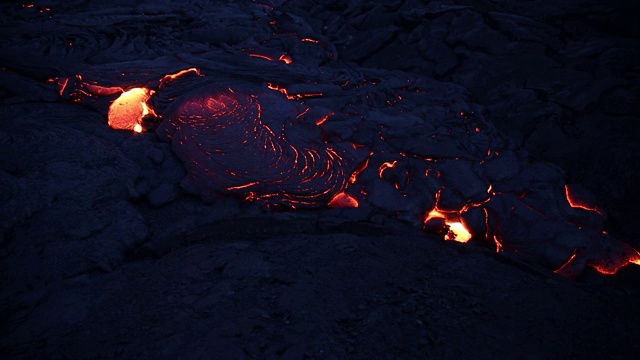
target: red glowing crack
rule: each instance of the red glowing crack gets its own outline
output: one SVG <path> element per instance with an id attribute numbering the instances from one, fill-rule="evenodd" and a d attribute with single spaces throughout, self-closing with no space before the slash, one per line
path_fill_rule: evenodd
<path id="1" fill-rule="evenodd" d="M 604 218 L 606 218 L 605 212 L 600 208 L 596 206 L 592 205 L 581 199 L 578 199 L 573 193 L 572 189 L 569 185 L 565 185 L 565 194 L 568 201 L 571 207 L 575 208 L 579 208 L 585 210 L 595 212 Z"/>

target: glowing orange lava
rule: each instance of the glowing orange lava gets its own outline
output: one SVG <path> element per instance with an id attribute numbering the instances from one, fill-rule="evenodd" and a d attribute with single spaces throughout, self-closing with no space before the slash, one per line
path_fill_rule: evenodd
<path id="1" fill-rule="evenodd" d="M 602 259 L 589 261 L 588 265 L 592 267 L 602 274 L 609 275 L 615 274 L 618 270 L 630 264 L 640 265 L 640 252 L 627 245 L 627 250 L 632 254 L 626 254 L 620 258 L 620 262 L 613 262 Z"/>
<path id="2" fill-rule="evenodd" d="M 84 85 L 88 91 L 92 94 L 98 95 L 101 96 L 106 96 L 113 95 L 115 94 L 124 92 L 124 90 L 120 87 L 106 87 L 94 84 L 85 83 Z"/>
<path id="3" fill-rule="evenodd" d="M 281 55 L 277 58 L 267 55 L 258 53 L 248 53 L 248 55 L 252 57 L 259 58 L 270 61 L 281 61 L 285 63 L 286 64 L 291 64 L 293 61 L 291 57 L 287 54 L 283 54 Z"/>
<path id="4" fill-rule="evenodd" d="M 323 95 L 323 93 L 303 93 L 291 95 L 286 88 L 282 88 L 277 85 L 272 83 L 268 83 L 267 86 L 270 90 L 278 91 L 283 94 L 290 100 L 299 100 L 303 98 L 310 97 L 318 97 Z"/>
<path id="5" fill-rule="evenodd" d="M 57 83 L 58 87 L 58 91 L 60 96 L 62 96 L 69 82 L 69 78 L 59 78 Z"/>
<path id="6" fill-rule="evenodd" d="M 575 250 L 574 252 L 570 258 L 560 267 L 553 272 L 564 276 L 568 276 L 570 277 L 575 275 L 571 272 L 571 266 L 574 262 L 577 256 L 577 252 Z"/>
<path id="7" fill-rule="evenodd" d="M 325 123 L 330 116 L 334 115 L 333 111 L 320 119 L 316 121 L 316 125 L 320 126 Z"/>
<path id="8" fill-rule="evenodd" d="M 351 196 L 343 192 L 342 192 L 335 195 L 327 205 L 334 208 L 356 208 L 360 205 L 357 200 Z"/>
<path id="9" fill-rule="evenodd" d="M 291 64 L 293 60 L 292 60 L 291 56 L 290 56 L 286 54 L 282 54 L 279 58 L 278 60 L 285 62 L 287 64 Z"/>
<path id="10" fill-rule="evenodd" d="M 165 75 L 161 80 L 160 78 L 160 83 L 159 88 L 163 87 L 168 83 L 175 80 L 180 77 L 184 75 L 192 72 L 198 75 L 198 76 L 202 76 L 200 69 L 196 68 L 189 68 L 180 71 L 174 74 Z"/>
<path id="11" fill-rule="evenodd" d="M 565 185 L 565 192 L 567 200 L 572 208 L 580 208 L 588 211 L 592 211 L 597 213 L 603 217 L 606 217 L 606 214 L 599 208 L 595 206 L 590 205 L 579 199 L 578 199 L 573 195 L 569 185 Z"/>
<path id="12" fill-rule="evenodd" d="M 396 166 L 397 162 L 397 160 L 392 161 L 394 162 L 385 162 L 379 167 L 378 172 L 380 178 L 383 178 L 383 175 L 384 171 L 390 168 L 394 168 Z"/>
<path id="13" fill-rule="evenodd" d="M 466 226 L 462 222 L 460 216 L 469 208 L 466 206 L 462 209 L 458 211 L 442 211 L 438 206 L 442 192 L 441 188 L 436 194 L 436 205 L 425 217 L 423 223 L 425 225 L 433 219 L 443 219 L 447 232 L 444 237 L 445 240 L 451 240 L 463 243 L 468 242 L 473 236 Z"/>
<path id="14" fill-rule="evenodd" d="M 374 153 L 375 152 L 371 151 L 368 158 L 352 173 L 349 179 L 350 184 L 355 184 L 360 173 L 365 170 L 368 166 L 370 161 L 371 155 L 372 157 Z"/>
<path id="15" fill-rule="evenodd" d="M 631 264 L 640 265 L 640 252 L 627 244 L 624 244 L 622 253 L 618 254 L 618 258 L 609 259 L 599 258 L 595 258 L 587 259 L 576 249 L 571 257 L 560 267 L 554 271 L 555 273 L 572 278 L 573 278 L 580 274 L 582 268 L 585 264 L 593 268 L 600 273 L 606 275 L 612 275 L 617 273 L 622 268 Z"/>
<path id="16" fill-rule="evenodd" d="M 464 243 L 468 242 L 472 237 L 472 235 L 463 223 L 457 219 L 458 215 L 456 214 L 450 214 L 442 212 L 434 208 L 433 210 L 428 213 L 423 222 L 426 223 L 433 219 L 444 219 L 444 223 L 448 228 L 448 230 L 444 237 L 445 240 L 451 240 L 459 242 Z"/>
<path id="17" fill-rule="evenodd" d="M 472 237 L 472 235 L 467 229 L 462 222 L 454 222 L 444 221 L 449 227 L 449 232 L 445 236 L 445 240 L 452 240 L 464 243 L 468 242 Z"/>
<path id="18" fill-rule="evenodd" d="M 144 117 L 149 114 L 156 114 L 148 107 L 147 102 L 154 92 L 145 88 L 133 88 L 123 93 L 110 105 L 108 113 L 108 124 L 112 129 L 127 130 L 131 130 L 135 132 L 142 132 L 142 127 L 141 122 Z"/>

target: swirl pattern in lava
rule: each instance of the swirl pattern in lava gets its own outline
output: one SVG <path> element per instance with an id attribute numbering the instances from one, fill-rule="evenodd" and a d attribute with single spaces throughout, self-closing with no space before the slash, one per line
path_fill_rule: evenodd
<path id="1" fill-rule="evenodd" d="M 185 97 L 183 101 L 175 101 L 167 110 L 158 132 L 160 136 L 171 139 L 174 152 L 185 164 L 188 174 L 182 184 L 184 188 L 209 200 L 221 195 L 236 195 L 248 200 L 260 201 L 270 205 L 281 205 L 294 208 L 326 205 L 346 188 L 350 176 L 362 158 L 354 146 L 344 143 L 327 145 L 316 136 L 310 136 L 316 123 L 301 121 L 301 113 L 296 117 L 286 117 L 287 111 L 278 111 L 279 119 L 270 114 L 268 119 L 264 119 L 263 105 L 281 109 L 289 107 L 289 101 L 276 94 L 251 95 L 229 88 L 200 92 Z M 261 101 L 260 97 L 266 97 L 269 101 Z"/>

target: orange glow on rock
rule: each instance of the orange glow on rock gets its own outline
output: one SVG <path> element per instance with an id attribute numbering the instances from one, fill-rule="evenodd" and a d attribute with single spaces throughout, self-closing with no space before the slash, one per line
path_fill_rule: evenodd
<path id="1" fill-rule="evenodd" d="M 279 58 L 278 60 L 282 61 L 286 64 L 291 64 L 293 60 L 292 60 L 291 56 L 290 56 L 286 54 L 282 54 Z"/>
<path id="2" fill-rule="evenodd" d="M 285 63 L 286 64 L 291 64 L 293 61 L 291 57 L 287 54 L 283 54 L 281 55 L 277 58 L 267 55 L 258 53 L 248 53 L 248 55 L 252 57 L 259 58 L 270 61 L 281 61 Z"/>
<path id="3" fill-rule="evenodd" d="M 147 103 L 153 92 L 145 88 L 133 88 L 123 93 L 110 105 L 108 113 L 108 124 L 111 128 L 121 130 L 131 130 L 137 132 L 142 132 L 141 122 L 144 116 L 150 114 L 154 114 L 153 110 L 148 107 Z"/>
<path id="4" fill-rule="evenodd" d="M 59 78 L 57 82 L 59 95 L 62 96 L 64 93 L 66 89 L 69 82 L 69 78 L 65 77 L 63 78 Z"/>
<path id="5" fill-rule="evenodd" d="M 494 235 L 493 238 L 496 248 L 496 252 L 501 252 L 503 249 L 502 242 L 497 235 Z"/>
<path id="6" fill-rule="evenodd" d="M 334 196 L 327 205 L 333 208 L 357 208 L 359 205 L 358 201 L 353 197 L 343 192 L 340 192 Z"/>
<path id="7" fill-rule="evenodd" d="M 567 277 L 571 277 L 575 276 L 571 268 L 577 256 L 577 251 L 574 251 L 574 252 L 570 258 L 560 267 L 553 272 Z"/>
<path id="8" fill-rule="evenodd" d="M 198 76 L 202 76 L 200 69 L 192 67 L 187 69 L 181 70 L 178 72 L 174 74 L 170 74 L 166 75 L 161 79 L 160 78 L 160 83 L 159 88 L 160 88 L 164 87 L 167 83 L 171 82 L 184 75 L 190 73 L 194 73 L 198 75 Z"/>
<path id="9" fill-rule="evenodd" d="M 584 266 L 587 265 L 593 268 L 600 273 L 606 275 L 611 275 L 615 274 L 622 268 L 632 264 L 640 265 L 640 252 L 627 244 L 623 244 L 622 247 L 623 250 L 615 256 L 607 258 L 597 257 L 599 256 L 592 257 L 588 255 L 583 255 L 577 248 L 571 257 L 560 267 L 553 272 L 570 278 L 574 278 L 580 274 Z"/>
<path id="10" fill-rule="evenodd" d="M 229 191 L 245 189 L 249 188 L 256 185 L 260 184 L 260 182 L 256 181 L 252 182 L 250 182 L 246 184 L 237 186 L 228 187 L 227 190 Z"/>
<path id="11" fill-rule="evenodd" d="M 464 243 L 468 242 L 472 237 L 472 235 L 463 223 L 457 219 L 458 215 L 456 214 L 450 214 L 439 211 L 436 207 L 427 214 L 424 220 L 425 224 L 434 219 L 443 219 L 445 224 L 448 228 L 447 232 L 444 237 L 445 240 L 451 240 L 459 242 Z"/>
<path id="12" fill-rule="evenodd" d="M 370 156 L 352 173 L 349 179 L 350 184 L 355 184 L 360 173 L 365 170 L 368 166 L 370 161 L 370 158 L 373 154 L 373 152 L 370 152 Z"/>
<path id="13" fill-rule="evenodd" d="M 640 265 L 640 252 L 637 250 L 629 246 L 626 246 L 628 251 L 632 253 L 629 254 L 620 255 L 620 259 L 616 262 L 612 261 L 608 261 L 604 259 L 593 260 L 588 262 L 588 265 L 592 267 L 599 272 L 606 275 L 612 275 L 622 268 L 632 264 Z"/>
<path id="14" fill-rule="evenodd" d="M 124 92 L 124 90 L 120 87 L 106 87 L 98 85 L 85 83 L 84 85 L 87 90 L 92 94 L 98 95 L 101 96 L 106 96 L 113 95 L 115 94 Z"/>
<path id="15" fill-rule="evenodd" d="M 251 53 L 247 54 L 252 57 L 254 57 L 264 59 L 269 61 L 273 61 L 273 59 L 267 56 L 259 54 Z"/>
<path id="16" fill-rule="evenodd" d="M 380 178 L 383 178 L 383 175 L 384 171 L 390 168 L 394 168 L 396 166 L 397 162 L 397 160 L 392 161 L 394 162 L 385 162 L 379 167 L 378 172 Z"/>
<path id="17" fill-rule="evenodd" d="M 323 44 L 318 40 L 310 38 L 301 38 L 303 39 L 299 39 L 303 42 L 310 42 L 318 44 Z"/>
<path id="18" fill-rule="evenodd" d="M 295 94 L 291 95 L 286 88 L 282 88 L 277 85 L 272 83 L 268 83 L 267 86 L 270 90 L 278 91 L 283 94 L 290 100 L 299 100 L 303 98 L 310 97 L 318 97 L 323 95 L 323 93 L 305 93 Z"/>
<path id="19" fill-rule="evenodd" d="M 320 126 L 326 122 L 330 116 L 334 115 L 333 111 L 320 119 L 316 121 L 316 125 L 319 126 Z"/>
<path id="20" fill-rule="evenodd" d="M 570 206 L 574 208 L 580 208 L 584 210 L 596 212 L 603 217 L 606 217 L 606 215 L 601 209 L 596 206 L 592 206 L 577 198 L 573 195 L 569 185 L 565 185 L 565 192 L 567 200 Z"/>
<path id="21" fill-rule="evenodd" d="M 424 220 L 425 223 L 433 219 L 440 218 L 442 219 L 446 219 L 446 216 L 442 213 L 436 209 L 434 209 L 428 213 Z"/>
<path id="22" fill-rule="evenodd" d="M 423 223 L 430 228 L 434 224 L 427 224 L 433 220 L 441 219 L 443 223 L 440 224 L 436 221 L 434 221 L 438 229 L 438 234 L 442 230 L 446 230 L 444 237 L 445 240 L 451 240 L 463 243 L 468 242 L 473 236 L 466 226 L 462 223 L 461 215 L 466 211 L 466 207 L 458 211 L 442 211 L 438 206 L 442 192 L 442 189 L 436 193 L 436 205 L 425 217 Z"/>
<path id="23" fill-rule="evenodd" d="M 444 221 L 449 227 L 449 232 L 445 236 L 445 240 L 453 240 L 459 242 L 465 243 L 469 241 L 472 237 L 472 235 L 467 229 L 461 222 L 454 222 Z"/>

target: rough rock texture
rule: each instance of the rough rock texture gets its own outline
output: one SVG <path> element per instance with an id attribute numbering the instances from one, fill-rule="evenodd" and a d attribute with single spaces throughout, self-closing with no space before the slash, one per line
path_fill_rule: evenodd
<path id="1" fill-rule="evenodd" d="M 636 205 L 640 196 L 636 182 L 639 157 L 637 120 L 640 115 L 637 105 L 640 95 L 640 48 L 637 43 L 640 32 L 636 19 L 640 11 L 639 5 L 626 1 L 609 2 L 574 0 L 558 3 L 542 0 L 524 2 L 462 0 L 458 1 L 386 1 L 373 3 L 336 1 L 332 7 L 316 5 L 312 2 L 298 1 L 290 10 L 305 18 L 312 18 L 310 25 L 333 42 L 342 59 L 368 66 L 413 72 L 465 87 L 473 101 L 484 106 L 483 113 L 518 145 L 528 150 L 532 157 L 554 162 L 566 170 L 569 182 L 579 182 L 597 194 L 610 210 L 610 219 L 622 236 L 638 239 L 634 221 L 640 214 Z M 369 47 L 363 38 L 378 39 L 370 33 L 379 30 L 386 34 L 396 34 L 388 41 L 379 40 L 377 47 Z"/>
<path id="2" fill-rule="evenodd" d="M 7 358 L 453 358 L 631 358 L 638 353 L 638 269 L 630 266 L 607 278 L 585 265 L 620 254 L 602 229 L 638 247 L 637 193 L 639 67 L 637 6 L 629 3 L 580 0 L 511 2 L 481 1 L 285 1 L 77 1 L 0 4 L 0 280 L 0 352 Z M 368 162 L 345 189 L 362 202 L 360 208 L 277 211 L 234 197 L 211 196 L 203 203 L 202 192 L 185 185 L 189 159 L 154 133 L 160 118 L 145 118 L 146 134 L 110 130 L 106 118 L 109 105 L 124 89 L 147 86 L 155 91 L 148 104 L 160 116 L 170 113 L 189 91 L 210 87 L 224 89 L 233 86 L 273 93 L 262 120 L 279 134 L 283 111 L 291 108 L 289 137 L 318 138 L 319 147 L 355 143 Z M 446 212 L 469 208 L 461 215 L 474 233 L 488 235 L 469 244 L 457 244 L 420 231 L 423 213 L 434 207 Z M 564 196 L 565 182 L 599 208 L 597 212 L 571 207 Z M 552 273 L 577 249 L 579 257 L 565 274 L 578 276 L 574 282 Z M 175 79 L 164 77 L 189 67 L 203 69 Z"/>

